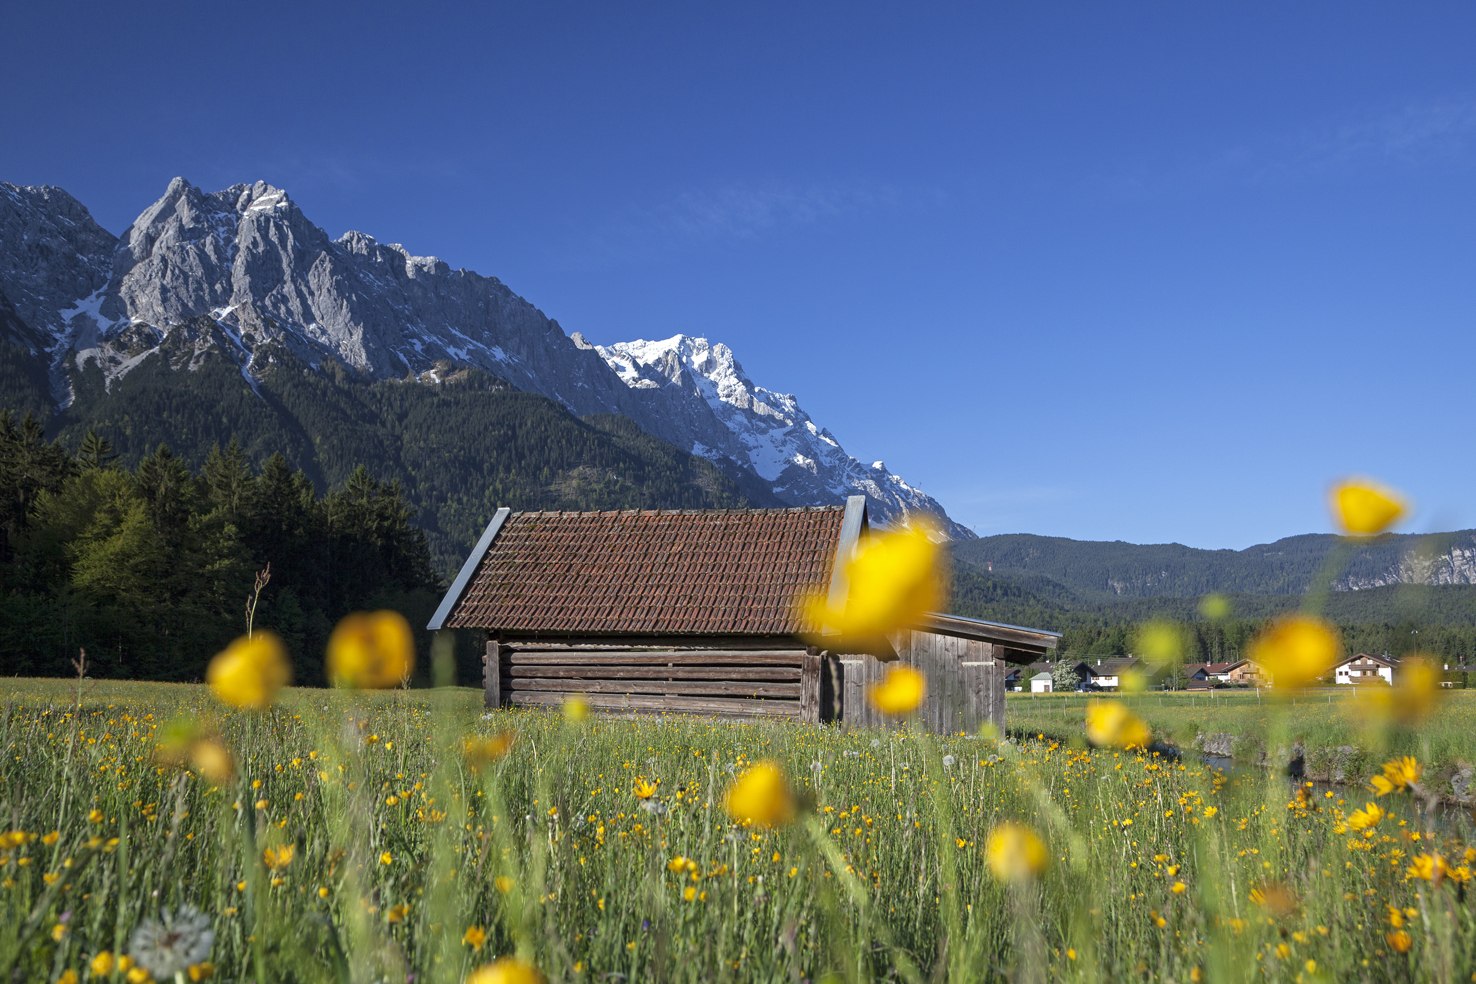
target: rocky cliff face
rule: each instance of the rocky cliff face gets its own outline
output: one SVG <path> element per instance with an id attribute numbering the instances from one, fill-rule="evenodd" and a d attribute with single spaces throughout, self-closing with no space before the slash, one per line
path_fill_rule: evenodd
<path id="1" fill-rule="evenodd" d="M 1338 581 L 1335 586 L 1336 590 L 1353 591 L 1402 584 L 1451 585 L 1476 585 L 1476 533 L 1456 534 L 1447 542 L 1416 540 L 1392 561 L 1386 559 L 1373 570 L 1356 570 Z"/>
<path id="2" fill-rule="evenodd" d="M 99 369 L 110 384 L 153 357 L 186 367 L 214 352 L 230 358 L 252 384 L 285 352 L 314 369 L 337 364 L 366 379 L 403 379 L 433 384 L 460 365 L 483 369 L 517 388 L 555 399 L 576 414 L 613 413 L 628 417 L 646 432 L 714 461 L 739 480 L 764 482 L 783 501 L 796 505 L 830 503 L 848 494 L 866 494 L 874 520 L 884 524 L 924 510 L 942 516 L 955 537 L 973 535 L 948 521 L 940 505 L 877 463 L 868 467 L 848 456 L 830 433 L 812 422 L 792 397 L 770 392 L 749 380 L 726 347 L 682 336 L 662 342 L 633 342 L 598 350 L 566 334 L 558 324 L 499 281 L 352 231 L 334 240 L 305 216 L 285 191 L 260 182 L 208 194 L 178 177 L 120 238 L 98 227 L 82 205 L 58 188 L 0 187 L 0 334 L 47 362 L 56 404 L 68 404 L 78 372 Z"/>
<path id="3" fill-rule="evenodd" d="M 942 505 L 890 472 L 880 460 L 866 466 L 848 454 L 830 432 L 814 423 L 794 397 L 759 386 L 749 378 L 726 345 L 679 334 L 665 340 L 628 342 L 594 348 L 643 403 L 643 413 L 661 421 L 665 439 L 710 460 L 736 462 L 758 475 L 785 501 L 808 503 L 831 502 L 850 494 L 866 494 L 874 511 L 891 521 L 922 513 L 947 520 Z M 968 530 L 949 523 L 947 530 L 952 537 L 971 537 Z M 584 342 L 576 333 L 576 345 Z"/>

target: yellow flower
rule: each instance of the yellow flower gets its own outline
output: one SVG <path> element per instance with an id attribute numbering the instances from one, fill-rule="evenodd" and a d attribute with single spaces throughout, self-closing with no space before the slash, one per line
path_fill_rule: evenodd
<path id="1" fill-rule="evenodd" d="M 1228 617 L 1232 609 L 1232 604 L 1226 596 L 1217 593 L 1213 593 L 1202 597 L 1198 607 L 1199 613 L 1205 618 L 1212 621 L 1218 621 Z"/>
<path id="2" fill-rule="evenodd" d="M 1176 881 L 1171 888 L 1172 894 L 1183 894 L 1187 889 L 1187 887 L 1183 881 Z"/>
<path id="3" fill-rule="evenodd" d="M 93 957 L 89 964 L 89 972 L 91 976 L 104 977 L 111 974 L 115 965 L 114 957 L 110 950 L 100 952 Z"/>
<path id="4" fill-rule="evenodd" d="M 533 964 L 511 957 L 504 957 L 489 965 L 485 965 L 473 971 L 466 979 L 465 984 L 543 984 L 545 979 Z"/>
<path id="5" fill-rule="evenodd" d="M 1449 869 L 1446 860 L 1439 854 L 1418 854 L 1411 858 L 1411 866 L 1407 869 L 1406 879 L 1419 879 L 1438 884 L 1448 875 Z"/>
<path id="6" fill-rule="evenodd" d="M 1046 870 L 1050 859 L 1045 843 L 1031 828 L 1023 824 L 1006 821 L 991 829 L 986 842 L 985 853 L 990 871 L 997 880 L 1008 883 L 1022 883 L 1036 878 Z"/>
<path id="7" fill-rule="evenodd" d="M 480 925 L 472 925 L 467 927 L 462 938 L 463 943 L 475 950 L 480 948 L 485 944 L 487 937 L 486 931 Z"/>
<path id="8" fill-rule="evenodd" d="M 272 705 L 278 691 L 289 681 L 290 669 L 285 648 L 279 638 L 271 632 L 259 631 L 248 637 L 241 637 L 212 659 L 207 670 L 207 682 L 217 698 L 233 707 L 262 710 Z"/>
<path id="9" fill-rule="evenodd" d="M 1442 671 L 1433 659 L 1414 654 L 1402 660 L 1395 672 L 1395 679 L 1392 687 L 1372 685 L 1358 688 L 1358 701 L 1360 709 L 1378 723 L 1416 726 L 1431 715 L 1442 696 Z"/>
<path id="10" fill-rule="evenodd" d="M 1174 622 L 1162 619 L 1154 619 L 1141 626 L 1137 632 L 1135 649 L 1151 664 L 1156 667 L 1177 666 L 1183 662 L 1187 641 L 1185 630 Z"/>
<path id="11" fill-rule="evenodd" d="M 883 680 L 869 689 L 868 698 L 872 706 L 882 713 L 891 716 L 899 716 L 913 713 L 921 704 L 926 692 L 926 680 L 923 674 L 912 666 L 900 664 L 889 666 Z"/>
<path id="12" fill-rule="evenodd" d="M 1385 532 L 1402 518 L 1407 511 L 1407 504 L 1398 493 L 1371 480 L 1363 479 L 1350 479 L 1337 484 L 1332 491 L 1332 507 L 1335 517 L 1345 533 L 1350 536 L 1372 536 Z"/>
<path id="13" fill-rule="evenodd" d="M 192 982 L 200 982 L 213 978 L 215 971 L 213 963 L 206 961 L 199 964 L 192 965 L 187 968 L 187 977 Z"/>
<path id="14" fill-rule="evenodd" d="M 511 877 L 503 875 L 494 878 L 494 885 L 501 894 L 507 894 L 511 892 L 515 884 Z"/>
<path id="15" fill-rule="evenodd" d="M 515 734 L 511 731 L 504 731 L 487 738 L 469 737 L 463 741 L 463 750 L 464 756 L 471 768 L 478 771 L 490 764 L 500 760 L 507 755 L 514 742 Z"/>
<path id="16" fill-rule="evenodd" d="M 1272 687 L 1278 690 L 1290 691 L 1304 688 L 1329 672 L 1341 657 L 1341 645 L 1334 629 L 1326 622 L 1313 616 L 1291 615 L 1279 619 L 1252 641 L 1247 653 L 1250 660 L 1266 671 L 1270 678 Z"/>
<path id="17" fill-rule="evenodd" d="M 203 739 L 193 743 L 190 749 L 190 765 L 196 773 L 214 785 L 223 786 L 234 777 L 234 763 L 230 751 L 215 739 Z"/>
<path id="18" fill-rule="evenodd" d="M 287 844 L 277 848 L 268 847 L 263 850 L 263 863 L 269 870 L 276 871 L 284 869 L 290 865 L 295 855 L 295 845 Z"/>
<path id="19" fill-rule="evenodd" d="M 392 924 L 402 923 L 409 912 L 409 906 L 405 904 L 401 904 L 392 907 L 387 911 L 386 916 L 388 922 Z"/>
<path id="20" fill-rule="evenodd" d="M 387 866 L 392 864 L 394 860 L 392 853 L 388 851 L 383 851 L 379 859 L 381 864 Z"/>
<path id="21" fill-rule="evenodd" d="M 79 980 L 79 975 L 75 969 L 68 968 L 62 974 L 58 976 L 56 984 L 78 984 Z"/>
<path id="22" fill-rule="evenodd" d="M 1281 883 L 1269 882 L 1252 888 L 1249 894 L 1250 900 L 1278 918 L 1283 918 L 1295 912 L 1299 905 L 1299 901 L 1295 893 Z"/>
<path id="23" fill-rule="evenodd" d="M 945 607 L 948 590 L 940 529 L 931 522 L 921 521 L 899 529 L 870 532 L 860 540 L 854 553 L 846 560 L 841 573 L 845 588 L 839 605 L 832 605 L 827 588 L 802 601 L 804 621 L 810 625 L 810 640 L 829 649 L 848 648 L 858 652 L 891 651 L 887 635 L 917 625 L 925 615 Z"/>
<path id="24" fill-rule="evenodd" d="M 649 782 L 643 777 L 637 777 L 633 783 L 632 791 L 636 798 L 644 800 L 649 799 L 655 796 L 658 790 L 659 780 L 654 783 Z"/>
<path id="25" fill-rule="evenodd" d="M 1400 954 L 1406 954 L 1411 950 L 1413 941 L 1411 936 L 1406 930 L 1399 930 L 1386 934 L 1385 939 L 1391 949 Z"/>
<path id="26" fill-rule="evenodd" d="M 327 658 L 328 676 L 335 686 L 356 688 L 383 689 L 397 687 L 408 678 L 414 667 L 415 657 L 414 639 L 409 624 L 400 613 L 392 611 L 349 614 L 339 622 L 329 639 Z"/>
<path id="27" fill-rule="evenodd" d="M 781 826 L 792 821 L 798 811 L 795 796 L 781 767 L 773 761 L 762 761 L 744 771 L 726 793 L 724 806 L 731 817 L 738 821 L 749 821 L 758 826 L 768 828 Z"/>
<path id="28" fill-rule="evenodd" d="M 1421 770 L 1415 758 L 1408 756 L 1386 762 L 1382 768 L 1382 774 L 1372 777 L 1369 788 L 1380 796 L 1403 790 L 1418 783 L 1421 777 Z"/>
<path id="29" fill-rule="evenodd" d="M 581 723 L 589 716 L 590 706 L 586 698 L 578 694 L 568 697 L 563 704 L 563 714 L 566 720 L 572 723 Z"/>
<path id="30" fill-rule="evenodd" d="M 1353 811 L 1348 817 L 1348 825 L 1354 830 L 1364 830 L 1377 825 L 1385 817 L 1385 812 L 1375 803 L 1369 802 L 1365 809 Z"/>
<path id="31" fill-rule="evenodd" d="M 1132 713 L 1121 700 L 1107 700 L 1095 699 L 1088 703 L 1086 711 L 1086 731 L 1088 739 L 1094 744 L 1100 747 L 1129 748 L 1146 748 L 1151 739 L 1151 732 L 1148 725 Z"/>

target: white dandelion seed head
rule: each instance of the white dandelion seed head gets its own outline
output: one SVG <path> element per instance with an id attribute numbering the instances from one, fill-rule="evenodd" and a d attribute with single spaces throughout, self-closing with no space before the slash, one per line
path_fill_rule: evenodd
<path id="1" fill-rule="evenodd" d="M 957 760 L 955 756 L 951 754 L 943 756 L 942 762 L 945 768 L 951 768 L 955 765 Z"/>
<path id="2" fill-rule="evenodd" d="M 875 738 L 871 740 L 871 747 L 874 749 L 878 749 L 881 747 L 881 743 L 880 739 L 875 739 Z"/>
<path id="3" fill-rule="evenodd" d="M 202 963 L 208 958 L 213 945 L 214 935 L 210 918 L 191 905 L 185 905 L 174 911 L 164 910 L 158 920 L 146 919 L 136 927 L 129 940 L 129 956 L 156 979 L 166 979 L 186 972 L 190 966 Z"/>

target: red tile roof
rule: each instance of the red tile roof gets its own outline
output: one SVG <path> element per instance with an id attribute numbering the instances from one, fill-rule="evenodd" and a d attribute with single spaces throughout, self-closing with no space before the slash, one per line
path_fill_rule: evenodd
<path id="1" fill-rule="evenodd" d="M 444 625 L 513 633 L 611 635 L 796 635 L 809 629 L 796 612 L 795 599 L 801 592 L 829 585 L 845 513 L 843 506 L 793 509 L 687 511 L 531 512 L 509 514 Z"/>

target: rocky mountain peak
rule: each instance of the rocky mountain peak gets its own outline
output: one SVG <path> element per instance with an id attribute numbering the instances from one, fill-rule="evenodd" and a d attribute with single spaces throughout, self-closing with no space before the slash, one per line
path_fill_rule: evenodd
<path id="1" fill-rule="evenodd" d="M 832 503 L 858 491 L 869 496 L 875 521 L 888 524 L 920 510 L 943 515 L 941 506 L 882 467 L 868 468 L 847 454 L 830 432 L 812 422 L 793 396 L 766 389 L 752 381 L 727 345 L 689 334 L 596 347 L 564 329 L 499 281 L 354 230 L 334 239 L 307 218 L 286 191 L 261 180 L 207 193 L 181 177 L 139 215 L 120 241 L 103 230 L 65 191 L 0 186 L 0 291 L 36 334 L 4 328 L 33 351 L 46 350 L 59 403 L 70 400 L 70 373 L 94 363 L 111 384 L 167 347 L 180 365 L 193 366 L 210 353 L 233 361 L 258 395 L 259 374 L 279 362 L 269 353 L 284 350 L 308 367 L 342 366 L 364 379 L 418 380 L 432 386 L 464 366 L 488 373 L 516 388 L 547 396 L 577 414 L 615 413 L 629 418 L 648 433 L 712 461 L 749 489 L 797 506 Z"/>

